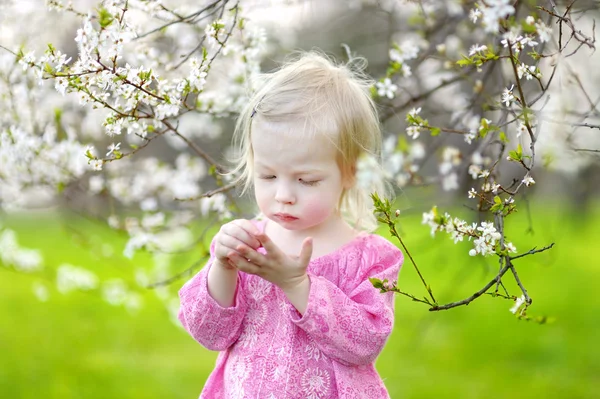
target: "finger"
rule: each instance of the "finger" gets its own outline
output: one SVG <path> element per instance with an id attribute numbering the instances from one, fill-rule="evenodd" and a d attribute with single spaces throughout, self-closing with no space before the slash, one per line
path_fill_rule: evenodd
<path id="1" fill-rule="evenodd" d="M 261 271 L 261 268 L 255 264 L 238 255 L 239 254 L 233 254 L 230 258 L 230 262 L 239 270 L 251 274 L 260 275 Z"/>
<path id="2" fill-rule="evenodd" d="M 299 259 L 302 265 L 308 265 L 311 259 L 313 250 L 313 242 L 312 237 L 308 237 L 303 241 L 301 251 L 299 257 Z"/>
<path id="3" fill-rule="evenodd" d="M 236 247 L 243 244 L 240 241 L 232 237 L 225 234 L 222 234 L 218 239 L 217 245 L 215 247 L 215 255 L 222 258 L 224 257 L 228 257 L 230 252 L 237 252 Z"/>
<path id="4" fill-rule="evenodd" d="M 256 237 L 260 232 L 251 222 L 247 220 L 240 219 L 232 222 L 231 233 L 236 238 L 250 247 L 254 249 L 260 247 L 260 242 Z"/>
<path id="5" fill-rule="evenodd" d="M 256 236 L 262 245 L 267 251 L 269 254 L 273 255 L 281 252 L 279 248 L 275 245 L 267 235 L 263 232 Z"/>
<path id="6" fill-rule="evenodd" d="M 259 252 L 244 245 L 239 245 L 241 246 L 236 247 L 237 252 L 242 256 L 247 259 L 251 262 L 259 266 L 262 266 L 266 265 L 267 260 L 266 256 Z"/>

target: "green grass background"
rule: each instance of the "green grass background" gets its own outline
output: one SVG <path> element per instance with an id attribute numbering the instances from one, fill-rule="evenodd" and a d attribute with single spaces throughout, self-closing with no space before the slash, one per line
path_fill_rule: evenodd
<path id="1" fill-rule="evenodd" d="M 509 311 L 512 301 L 485 296 L 466 306 L 442 312 L 428 312 L 427 306 L 397 296 L 395 329 L 376 365 L 393 398 L 600 398 L 600 298 L 599 241 L 600 207 L 584 215 L 566 211 L 561 205 L 538 201 L 531 207 L 532 233 L 526 233 L 530 223 L 524 209 L 506 221 L 507 233 L 520 252 L 554 243 L 554 249 L 515 261 L 520 276 L 534 301 L 529 316 L 549 316 L 555 319 L 553 323 L 542 325 L 516 319 Z M 51 287 L 49 301 L 41 302 L 33 295 L 32 284 L 37 280 L 53 284 L 55 268 L 63 263 L 90 267 L 103 279 L 122 277 L 133 283 L 133 268 L 138 267 L 152 268 L 152 259 L 143 253 L 130 260 L 120 257 L 125 239 L 105 227 L 71 215 L 66 218 L 55 212 L 4 217 L 4 226 L 16 230 L 21 246 L 41 248 L 46 267 L 43 273 L 25 275 L 0 266 L 0 397 L 32 399 L 107 398 L 196 398 L 214 364 L 216 353 L 205 350 L 171 322 L 170 315 L 154 291 L 143 291 L 144 307 L 134 315 L 122 307 L 114 307 L 103 301 L 97 292 L 75 292 L 63 296 Z M 408 211 L 401 218 L 400 226 L 405 242 L 439 301 L 445 303 L 462 299 L 479 289 L 494 276 L 498 266 L 495 258 L 472 258 L 468 256 L 469 243 L 454 245 L 444 233 L 432 240 L 428 227 L 420 225 L 421 213 Z M 421 297 L 425 293 L 412 266 L 407 260 L 400 276 L 400 287 Z M 175 257 L 169 270 L 174 274 L 190 266 L 191 258 Z M 511 276 L 506 276 L 507 286 L 511 294 L 519 294 Z M 102 243 L 106 238 L 116 254 L 103 254 Z M 170 292 L 176 292 L 183 280 L 169 287 Z"/>

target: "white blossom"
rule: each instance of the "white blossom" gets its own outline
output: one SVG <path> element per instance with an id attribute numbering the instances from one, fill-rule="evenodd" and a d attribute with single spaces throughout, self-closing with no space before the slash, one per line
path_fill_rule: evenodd
<path id="1" fill-rule="evenodd" d="M 535 182 L 533 178 L 528 174 L 523 178 L 522 183 L 523 183 L 527 186 L 529 186 L 535 184 Z"/>
<path id="2" fill-rule="evenodd" d="M 501 102 L 502 102 L 508 107 L 511 103 L 511 102 L 515 100 L 515 98 L 512 91 L 514 87 L 514 85 L 513 85 L 509 88 L 505 88 L 503 93 Z"/>
<path id="3" fill-rule="evenodd" d="M 120 142 L 118 143 L 112 143 L 107 147 L 108 151 L 106 154 L 106 157 L 108 157 L 112 155 L 115 151 L 119 151 L 121 143 Z"/>
<path id="4" fill-rule="evenodd" d="M 406 131 L 407 135 L 413 139 L 417 139 L 419 137 L 420 133 L 420 126 L 415 125 L 411 125 L 406 128 Z"/>
<path id="5" fill-rule="evenodd" d="M 478 18 L 481 17 L 481 12 L 480 10 L 475 8 L 476 9 L 471 9 L 469 13 L 469 20 L 470 18 L 473 23 L 476 23 Z"/>
<path id="6" fill-rule="evenodd" d="M 535 24 L 536 29 L 541 43 L 549 42 L 552 34 L 552 29 L 546 25 L 545 24 L 545 23 L 540 20 L 538 20 Z"/>
<path id="7" fill-rule="evenodd" d="M 474 44 L 470 49 L 469 52 L 469 56 L 472 56 L 476 54 L 477 53 L 487 50 L 487 46 L 485 45 Z"/>
<path id="8" fill-rule="evenodd" d="M 393 99 L 398 89 L 397 85 L 393 84 L 389 78 L 385 78 L 382 82 L 376 82 L 376 86 L 378 94 L 381 97 L 385 96 L 390 99 Z"/>
<path id="9" fill-rule="evenodd" d="M 523 295 L 515 300 L 515 304 L 513 306 L 510 310 L 511 313 L 516 314 L 524 303 L 525 303 L 526 299 L 524 295 Z"/>

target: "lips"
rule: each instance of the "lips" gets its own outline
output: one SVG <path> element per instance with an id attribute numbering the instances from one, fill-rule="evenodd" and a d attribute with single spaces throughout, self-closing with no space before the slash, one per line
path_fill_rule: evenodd
<path id="1" fill-rule="evenodd" d="M 277 213 L 273 216 L 279 220 L 288 222 L 293 221 L 298 219 L 298 218 L 286 213 Z"/>

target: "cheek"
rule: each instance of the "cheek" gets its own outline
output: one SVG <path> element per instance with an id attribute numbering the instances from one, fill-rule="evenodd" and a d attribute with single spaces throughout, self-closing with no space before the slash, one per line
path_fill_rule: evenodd
<path id="1" fill-rule="evenodd" d="M 303 207 L 303 211 L 309 214 L 312 218 L 319 219 L 327 217 L 333 210 L 337 204 L 337 201 L 324 195 L 317 196 L 308 197 L 305 202 Z"/>
<path id="2" fill-rule="evenodd" d="M 255 184 L 254 189 L 254 193 L 255 199 L 257 204 L 261 210 L 264 210 L 264 208 L 268 203 L 268 195 L 267 190 L 260 186 Z"/>

